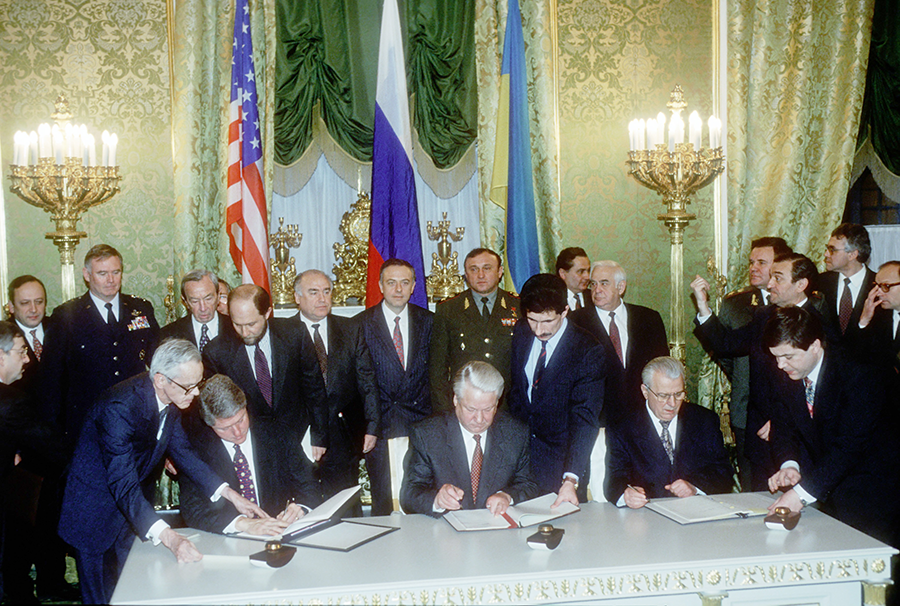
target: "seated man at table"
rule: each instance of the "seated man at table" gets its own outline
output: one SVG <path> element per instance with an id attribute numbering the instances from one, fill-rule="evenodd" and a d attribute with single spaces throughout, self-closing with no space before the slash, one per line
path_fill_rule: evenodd
<path id="1" fill-rule="evenodd" d="M 286 429 L 275 420 L 264 418 L 250 419 L 244 392 L 228 376 L 217 374 L 205 382 L 200 392 L 199 421 L 196 416 L 184 416 L 187 433 L 192 447 L 199 457 L 233 488 L 274 517 L 268 518 L 250 518 L 241 514 L 229 503 L 223 500 L 212 502 L 203 493 L 199 485 L 188 478 L 181 478 L 181 511 L 189 526 L 207 531 L 224 533 L 245 532 L 256 535 L 276 535 L 306 512 L 297 502 L 311 507 L 321 502 L 317 483 L 312 474 L 311 464 L 303 452 L 298 440 L 290 438 Z"/>
<path id="2" fill-rule="evenodd" d="M 537 496 L 537 488 L 530 475 L 529 450 L 529 435 L 525 425 L 505 414 L 496 412 L 504 387 L 503 377 L 492 365 L 479 361 L 470 361 L 456 373 L 452 385 L 454 411 L 427 418 L 411 427 L 400 498 L 402 509 L 408 513 L 422 513 L 439 516 L 449 510 L 489 508 L 496 516 L 505 513 L 509 505 Z"/>
<path id="3" fill-rule="evenodd" d="M 679 497 L 730 492 L 733 484 L 733 470 L 726 453 L 717 414 L 685 400 L 684 381 L 684 366 L 672 357 L 656 357 L 643 368 L 641 390 L 646 401 L 644 409 L 633 412 L 626 422 L 608 428 L 608 473 L 605 491 L 608 500 L 620 507 L 625 506 L 635 509 L 642 507 L 652 498 Z"/>

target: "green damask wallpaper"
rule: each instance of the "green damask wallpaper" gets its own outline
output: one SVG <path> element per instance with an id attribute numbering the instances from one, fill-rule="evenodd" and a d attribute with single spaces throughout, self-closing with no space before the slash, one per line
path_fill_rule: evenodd
<path id="1" fill-rule="evenodd" d="M 51 308 L 61 303 L 58 251 L 43 235 L 54 227 L 44 212 L 29 206 L 9 192 L 6 174 L 11 157 L 14 131 L 35 129 L 40 122 L 49 122 L 57 94 L 67 94 L 75 123 L 85 123 L 96 137 L 105 129 L 118 133 L 121 192 L 104 205 L 90 210 L 78 226 L 89 235 L 76 250 L 76 272 L 88 247 L 105 241 L 119 249 L 126 260 L 123 291 L 150 299 L 161 322 L 164 318 L 165 280 L 172 266 L 173 196 L 171 134 L 165 0 L 0 0 L 0 149 L 3 159 L 3 186 L 6 203 L 10 278 L 23 273 L 34 273 L 46 283 Z M 82 290 L 78 272 L 75 289 Z"/>
<path id="2" fill-rule="evenodd" d="M 564 246 L 582 245 L 593 260 L 608 259 L 618 260 L 629 274 L 626 300 L 659 310 L 669 330 L 669 238 L 665 226 L 655 217 L 665 209 L 660 196 L 638 184 L 627 172 L 628 122 L 635 118 L 651 118 L 663 110 L 675 83 L 682 85 L 688 105 L 685 116 L 695 109 L 705 118 L 710 115 L 712 99 L 712 3 L 708 0 L 646 0 L 603 2 L 592 0 L 558 0 L 559 33 L 561 220 Z M 685 234 L 685 285 L 701 270 L 705 272 L 706 259 L 713 252 L 712 193 L 708 187 L 694 199 L 689 210 L 698 216 Z M 686 326 L 689 366 L 696 368 L 699 357 L 699 346 Z M 693 304 L 686 301 L 686 322 L 693 316 Z"/>

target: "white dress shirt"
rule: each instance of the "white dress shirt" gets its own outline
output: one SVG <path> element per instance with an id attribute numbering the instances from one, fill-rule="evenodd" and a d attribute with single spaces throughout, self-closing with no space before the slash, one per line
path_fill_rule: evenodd
<path id="1" fill-rule="evenodd" d="M 568 298 L 567 303 L 571 312 L 578 308 L 577 304 L 580 299 L 582 308 L 586 304 L 583 292 L 576 293 L 568 289 L 567 290 L 567 296 Z"/>
<path id="2" fill-rule="evenodd" d="M 269 370 L 270 378 L 272 375 L 273 363 L 271 343 L 270 334 L 268 330 L 258 343 L 259 346 L 266 358 Z M 256 370 L 255 355 L 256 345 L 245 345 L 245 350 L 249 358 L 250 366 L 255 378 L 256 378 Z"/>
<path id="3" fill-rule="evenodd" d="M 322 339 L 326 354 L 328 353 L 328 316 L 319 321 L 313 321 L 309 319 L 300 312 L 299 317 L 308 330 L 310 338 L 314 344 L 315 343 L 314 336 L 315 329 L 313 328 L 313 324 L 318 324 L 318 331 Z"/>
<path id="4" fill-rule="evenodd" d="M 814 394 L 819 380 L 824 356 L 823 355 L 806 378 L 810 379 L 812 383 L 812 387 Z M 807 491 L 798 483 L 793 488 L 798 495 L 807 505 L 815 502 L 818 499 Z M 793 460 L 788 460 L 781 465 L 780 469 L 791 467 L 800 472 L 799 464 Z"/>
<path id="5" fill-rule="evenodd" d="M 400 318 L 399 327 L 403 345 L 403 368 L 407 367 L 409 344 L 409 304 L 405 305 L 402 311 L 398 314 L 395 313 L 382 301 L 381 305 L 389 335 L 393 338 L 395 323 L 395 318 Z"/>
<path id="6" fill-rule="evenodd" d="M 219 322 L 218 312 L 216 312 L 211 320 L 206 324 L 207 328 L 208 339 L 211 340 L 218 336 Z M 191 314 L 191 322 L 196 342 L 199 345 L 201 341 L 202 327 L 205 325 L 201 323 Z"/>
<path id="7" fill-rule="evenodd" d="M 35 335 L 40 343 L 43 345 L 44 339 L 44 331 L 42 322 L 37 325 L 36 327 L 32 328 L 27 327 L 17 320 L 16 323 L 25 336 L 27 342 L 30 347 L 33 347 L 33 338 L 30 331 L 36 331 Z"/>
<path id="8" fill-rule="evenodd" d="M 528 382 L 527 394 L 531 401 L 533 380 L 537 362 L 542 346 L 540 341 L 536 336 L 533 340 L 531 349 L 525 365 L 525 371 Z M 568 321 L 567 318 L 563 318 L 561 325 L 557 333 L 547 341 L 544 365 L 545 370 L 549 365 L 552 355 L 566 330 Z"/>
<path id="9" fill-rule="evenodd" d="M 616 325 L 618 329 L 623 357 L 623 368 L 627 365 L 627 350 L 629 339 L 627 325 L 627 308 L 623 300 L 614 311 Z M 608 335 L 610 332 L 610 312 L 604 310 L 598 307 L 594 307 Z"/>
<path id="10" fill-rule="evenodd" d="M 107 302 L 95 296 L 93 292 L 88 291 L 91 298 L 101 317 L 104 322 L 107 322 L 107 310 L 106 306 Z M 108 302 L 112 304 L 112 311 L 117 323 L 120 319 L 120 293 L 117 292 L 111 301 Z"/>
<path id="11" fill-rule="evenodd" d="M 849 277 L 850 281 L 851 305 L 855 306 L 861 293 L 866 272 L 866 267 L 864 266 L 853 275 Z M 836 312 L 840 315 L 840 303 L 847 285 L 845 283 L 845 275 L 838 273 L 838 285 L 836 301 Z M 863 296 L 867 296 L 868 293 L 864 293 Z"/>

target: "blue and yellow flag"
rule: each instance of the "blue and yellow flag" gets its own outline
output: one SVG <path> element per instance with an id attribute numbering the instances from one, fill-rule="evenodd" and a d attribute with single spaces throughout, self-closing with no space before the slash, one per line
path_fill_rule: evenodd
<path id="1" fill-rule="evenodd" d="M 524 44 L 518 0 L 510 0 L 507 21 L 502 60 L 500 94 L 496 134 L 496 142 L 490 199 L 499 206 L 506 209 L 506 246 L 507 270 L 516 290 L 520 290 L 525 281 L 540 270 L 534 198 Z"/>

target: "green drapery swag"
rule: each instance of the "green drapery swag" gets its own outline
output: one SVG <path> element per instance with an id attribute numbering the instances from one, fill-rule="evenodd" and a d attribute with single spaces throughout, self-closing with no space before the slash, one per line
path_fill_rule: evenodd
<path id="1" fill-rule="evenodd" d="M 861 146 L 865 139 L 867 129 L 874 149 L 879 158 L 893 174 L 900 175 L 900 33 L 900 11 L 896 11 L 896 0 L 876 0 L 874 13 L 865 98 L 859 137 L 857 145 Z"/>
<path id="2" fill-rule="evenodd" d="M 320 0 L 316 2 L 297 2 L 293 0 L 276 0 L 277 48 L 275 107 L 275 160 L 282 165 L 289 165 L 298 159 L 312 142 L 314 110 L 317 106 L 332 138 L 354 159 L 365 162 L 371 160 L 381 3 L 349 0 Z M 408 0 L 399 4 L 406 34 L 407 79 L 412 102 L 414 121 L 421 145 L 440 169 L 455 165 L 475 139 L 477 116 L 477 94 L 475 82 L 474 5 L 470 0 Z"/>

